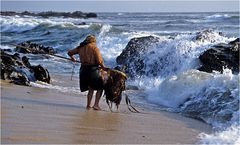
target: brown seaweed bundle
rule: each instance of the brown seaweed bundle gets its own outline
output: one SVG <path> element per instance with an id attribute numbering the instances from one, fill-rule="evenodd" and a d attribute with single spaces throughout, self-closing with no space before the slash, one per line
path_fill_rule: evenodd
<path id="1" fill-rule="evenodd" d="M 106 101 L 111 111 L 112 105 L 112 103 L 115 103 L 118 109 L 119 106 L 122 99 L 122 93 L 125 89 L 125 81 L 127 80 L 127 76 L 123 72 L 113 69 L 107 69 L 106 71 L 101 74 L 105 73 L 105 76 L 102 75 L 104 82 L 104 88 L 106 99 Z"/>

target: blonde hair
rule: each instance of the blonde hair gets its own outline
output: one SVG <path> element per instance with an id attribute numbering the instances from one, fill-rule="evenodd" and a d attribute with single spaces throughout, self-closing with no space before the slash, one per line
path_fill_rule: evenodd
<path id="1" fill-rule="evenodd" d="M 84 41 L 87 43 L 97 42 L 96 41 L 96 37 L 93 35 L 88 35 Z"/>

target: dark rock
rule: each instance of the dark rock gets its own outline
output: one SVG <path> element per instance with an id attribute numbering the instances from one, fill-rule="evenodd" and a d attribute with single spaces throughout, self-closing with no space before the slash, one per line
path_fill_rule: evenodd
<path id="1" fill-rule="evenodd" d="M 216 71 L 223 72 L 224 67 L 225 68 L 228 68 L 232 70 L 235 73 L 239 73 L 239 47 L 240 43 L 239 42 L 239 38 L 227 44 L 220 44 L 216 45 L 212 48 L 204 52 L 199 58 L 202 64 L 202 65 L 198 70 L 207 72 L 211 73 L 214 69 Z"/>
<path id="2" fill-rule="evenodd" d="M 17 45 L 15 50 L 18 52 L 23 53 L 41 54 L 54 54 L 57 52 L 53 49 L 55 48 L 50 47 L 46 47 L 42 45 L 30 42 L 31 41 L 26 41 L 28 42 L 24 42 Z"/>
<path id="3" fill-rule="evenodd" d="M 1 51 L 1 63 L 4 62 L 6 62 L 10 65 L 15 65 L 16 63 L 16 61 L 13 57 L 13 55 L 9 55 L 7 54 L 3 51 Z"/>
<path id="4" fill-rule="evenodd" d="M 22 15 L 31 15 L 31 13 L 27 11 L 25 11 L 20 14 Z"/>
<path id="5" fill-rule="evenodd" d="M 126 73 L 127 73 L 129 77 L 133 77 L 135 71 L 137 74 L 141 75 L 145 73 L 144 69 L 145 65 L 144 62 L 144 58 L 140 56 L 144 55 L 145 52 L 148 47 L 157 42 L 158 42 L 158 38 L 152 36 L 148 36 L 146 37 L 134 38 L 130 40 L 125 48 L 122 52 L 117 58 L 116 60 L 118 65 L 121 65 L 126 66 Z"/>
<path id="6" fill-rule="evenodd" d="M 48 70 L 44 68 L 40 65 L 36 65 L 38 66 L 32 66 L 32 67 L 34 74 L 35 78 L 40 81 L 50 83 L 50 78 Z"/>
<path id="7" fill-rule="evenodd" d="M 229 42 L 230 45 L 233 45 L 237 43 L 239 44 L 240 40 L 240 38 L 238 38 L 233 41 Z"/>
<path id="8" fill-rule="evenodd" d="M 147 37 L 134 38 L 130 40 L 125 48 L 120 55 L 119 57 L 118 55 L 116 62 L 117 60 L 117 63 L 121 65 L 122 64 L 126 64 L 124 63 L 128 62 L 129 57 L 136 56 L 138 56 L 140 53 L 145 51 L 147 47 L 147 45 L 158 41 L 157 40 L 155 37 L 151 36 L 147 36 Z"/>
<path id="9" fill-rule="evenodd" d="M 28 58 L 25 56 L 23 56 L 22 59 L 23 64 L 27 67 L 30 68 L 31 66 L 30 61 L 29 63 L 29 58 Z"/>
<path id="10" fill-rule="evenodd" d="M 1 10 L 0 15 L 7 16 L 12 16 L 17 15 L 17 13 L 13 11 L 2 11 Z"/>
<path id="11" fill-rule="evenodd" d="M 30 82 L 26 75 L 18 72 L 13 71 L 11 74 L 12 75 L 8 78 L 10 79 L 12 83 L 19 85 L 23 85 L 28 86 L 30 85 Z"/>
<path id="12" fill-rule="evenodd" d="M 73 17 L 78 18 L 79 17 L 83 17 L 84 16 L 83 12 L 79 11 L 76 11 L 71 14 L 72 16 Z M 67 17 L 67 15 L 64 16 Z"/>
<path id="13" fill-rule="evenodd" d="M 97 17 L 97 14 L 95 13 L 84 13 L 80 11 L 76 11 L 71 13 L 72 12 L 55 12 L 51 11 L 35 13 L 30 12 L 26 11 L 22 12 L 4 11 L 1 11 L 0 14 L 4 16 L 12 16 L 17 15 L 22 16 L 26 15 L 31 16 L 40 16 L 44 18 L 54 17 L 58 17 L 73 18 L 93 18 Z"/>
<path id="14" fill-rule="evenodd" d="M 10 52 L 12 52 L 12 49 L 1 49 L 1 51 Z"/>
<path id="15" fill-rule="evenodd" d="M 97 16 L 97 14 L 95 13 L 87 13 L 86 16 L 88 18 L 96 18 Z"/>
<path id="16" fill-rule="evenodd" d="M 36 66 L 32 66 L 29 61 L 29 59 L 25 56 L 21 57 L 18 53 L 16 53 L 12 55 L 5 52 L 1 50 L 1 79 L 7 79 L 12 81 L 10 82 L 20 85 L 24 85 L 29 86 L 31 81 L 33 82 L 37 80 L 42 81 L 48 83 L 50 83 L 50 77 L 47 69 L 44 68 L 40 65 Z"/>

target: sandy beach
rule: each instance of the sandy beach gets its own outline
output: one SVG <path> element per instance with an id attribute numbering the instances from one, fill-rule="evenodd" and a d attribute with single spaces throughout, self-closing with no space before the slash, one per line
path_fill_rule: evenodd
<path id="1" fill-rule="evenodd" d="M 95 144 L 100 143 L 119 144 L 132 144 L 136 143 L 140 144 L 190 144 L 198 142 L 198 134 L 202 132 L 211 132 L 211 127 L 202 122 L 184 117 L 178 114 L 163 112 L 156 112 L 132 113 L 128 111 L 126 106 L 123 100 L 118 113 L 110 113 L 103 98 L 101 101 L 102 111 L 86 110 L 85 108 L 86 98 L 84 93 L 79 95 L 69 94 L 47 89 L 21 86 L 10 84 L 2 80 L 1 81 L 1 143 L 6 144 L 16 144 L 20 143 L 27 144 L 31 143 L 56 144 Z"/>

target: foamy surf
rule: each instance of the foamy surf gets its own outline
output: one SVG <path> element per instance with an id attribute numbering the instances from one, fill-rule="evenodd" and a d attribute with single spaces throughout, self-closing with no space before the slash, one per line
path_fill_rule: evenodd
<path id="1" fill-rule="evenodd" d="M 153 13 L 144 13 L 140 14 L 130 13 L 100 13 L 98 18 L 88 19 L 60 18 L 49 18 L 47 19 L 38 17 L 2 16 L 0 19 L 2 39 L 1 48 L 15 50 L 7 43 L 18 43 L 30 40 L 34 42 L 53 47 L 59 55 L 67 57 L 67 50 L 75 47 L 89 34 L 94 34 L 97 38 L 97 44 L 103 56 L 105 63 L 108 67 L 112 67 L 116 66 L 116 58 L 122 51 L 130 40 L 137 37 L 152 36 L 157 37 L 159 41 L 148 46 L 146 53 L 140 55 L 147 66 L 143 69 L 147 72 L 141 76 L 137 76 L 135 80 L 128 80 L 128 84 L 137 86 L 144 93 L 143 97 L 133 95 L 135 101 L 141 102 L 145 107 L 150 106 L 155 106 L 151 108 L 166 108 L 165 110 L 183 113 L 192 105 L 196 107 L 196 103 L 209 101 L 210 105 L 206 105 L 206 110 L 211 110 L 215 108 L 222 108 L 222 110 L 208 115 L 197 116 L 202 120 L 216 128 L 218 131 L 210 135 L 201 135 L 201 139 L 200 143 L 205 144 L 213 143 L 214 144 L 239 144 L 239 121 L 227 121 L 223 119 L 223 115 L 228 119 L 239 118 L 239 108 L 236 109 L 236 102 L 239 102 L 239 76 L 226 69 L 223 74 L 217 72 L 213 73 L 207 73 L 196 70 L 201 65 L 198 60 L 199 55 L 214 45 L 220 43 L 227 43 L 239 36 L 239 13 L 199 13 L 165 13 L 161 14 Z M 72 72 L 72 63 L 52 57 L 47 57 L 27 55 L 30 59 L 31 64 L 35 65 L 40 64 L 47 68 L 51 74 L 60 74 L 69 79 Z M 45 88 L 51 90 L 53 89 L 65 93 L 70 93 L 79 94 L 79 90 L 78 85 L 68 86 L 69 82 L 63 81 L 62 84 L 57 81 L 62 81 L 61 78 L 50 85 L 40 82 L 30 83 L 34 87 Z M 196 40 L 198 33 L 210 28 L 209 33 L 205 33 L 200 41 Z M 79 65 L 76 65 L 74 72 L 74 78 L 78 77 Z M 225 93 L 232 101 L 222 99 Z M 85 21 L 87 25 L 78 25 Z M 79 82 L 76 78 L 74 81 Z"/>
<path id="2" fill-rule="evenodd" d="M 207 144 L 213 144 L 217 145 L 228 144 L 236 145 L 240 144 L 240 129 L 239 118 L 240 114 L 239 110 L 236 112 L 235 112 L 233 117 L 231 121 L 231 125 L 228 127 L 223 127 L 220 125 L 215 133 L 211 134 L 200 133 L 199 137 L 201 140 L 200 139 L 199 143 L 204 145 Z"/>
<path id="3" fill-rule="evenodd" d="M 80 92 L 79 88 L 77 87 L 68 87 L 56 85 L 49 84 L 42 82 L 39 81 L 35 82 L 30 82 L 30 86 L 40 88 L 50 89 L 51 91 L 51 89 L 56 90 L 60 92 L 67 93 L 79 94 Z"/>

